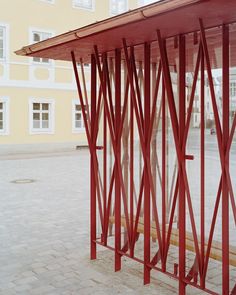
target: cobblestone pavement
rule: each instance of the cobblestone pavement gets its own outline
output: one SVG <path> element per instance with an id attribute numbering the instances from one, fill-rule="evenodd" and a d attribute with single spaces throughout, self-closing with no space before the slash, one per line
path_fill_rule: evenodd
<path id="1" fill-rule="evenodd" d="M 177 294 L 177 283 L 157 272 L 152 272 L 155 277 L 149 286 L 142 286 L 142 265 L 126 259 L 123 260 L 122 272 L 114 273 L 113 268 L 113 252 L 99 248 L 98 259 L 94 261 L 89 261 L 89 155 L 87 150 L 50 154 L 27 155 L 0 157 L 0 239 L 0 295 L 24 295 L 43 294 L 47 295 L 74 294 L 158 294 Z M 18 179 L 33 179 L 33 183 L 13 183 Z M 198 291 L 188 289 L 188 294 L 204 294 Z"/>

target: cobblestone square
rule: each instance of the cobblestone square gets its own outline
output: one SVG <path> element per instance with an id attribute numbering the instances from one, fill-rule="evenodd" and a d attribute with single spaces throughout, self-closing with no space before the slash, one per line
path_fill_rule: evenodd
<path id="1" fill-rule="evenodd" d="M 114 273 L 113 252 L 98 247 L 98 260 L 90 261 L 89 254 L 89 151 L 85 150 L 51 153 L 0 156 L 0 168 L 1 172 L 0 185 L 0 200 L 1 204 L 0 217 L 0 295 L 29 295 L 38 294 L 42 295 L 79 294 L 83 295 L 92 294 L 177 294 L 177 283 L 169 278 L 157 272 L 152 271 L 152 283 L 148 286 L 143 286 L 142 265 L 124 258 L 122 269 L 119 273 Z M 188 290 L 188 294 L 203 294 L 199 290 Z M 24 181 L 16 183 L 20 179 L 33 179 L 31 183 Z"/>

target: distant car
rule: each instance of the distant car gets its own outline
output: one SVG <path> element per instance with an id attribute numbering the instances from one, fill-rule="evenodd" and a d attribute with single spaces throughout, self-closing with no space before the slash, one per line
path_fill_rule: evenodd
<path id="1" fill-rule="evenodd" d="M 211 136 L 212 135 L 216 134 L 216 132 L 215 128 L 211 128 L 210 131 Z"/>

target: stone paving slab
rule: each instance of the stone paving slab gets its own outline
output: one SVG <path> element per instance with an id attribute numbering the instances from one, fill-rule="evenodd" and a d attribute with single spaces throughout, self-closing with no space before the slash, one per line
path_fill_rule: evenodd
<path id="1" fill-rule="evenodd" d="M 113 252 L 99 248 L 97 261 L 89 261 L 89 154 L 87 149 L 73 152 L 49 155 L 43 154 L 15 157 L 0 158 L 0 202 L 1 206 L 0 215 L 0 295 L 61 295 L 74 294 L 85 295 L 94 294 L 98 295 L 107 294 L 177 294 L 177 283 L 157 272 L 153 272 L 152 283 L 143 287 L 142 266 L 124 257 L 122 271 L 115 273 L 114 268 Z M 35 182 L 18 184 L 11 182 L 18 179 L 33 179 Z M 188 294 L 203 294 L 201 291 L 188 289 Z"/>

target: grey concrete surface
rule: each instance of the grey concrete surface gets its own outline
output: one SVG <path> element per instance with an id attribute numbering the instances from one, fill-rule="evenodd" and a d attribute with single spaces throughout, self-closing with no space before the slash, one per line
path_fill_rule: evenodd
<path id="1" fill-rule="evenodd" d="M 113 252 L 98 247 L 98 259 L 91 262 L 89 257 L 89 151 L 85 150 L 51 153 L 0 155 L 0 295 L 46 295 L 77 294 L 81 295 L 94 294 L 177 294 L 177 283 L 171 279 L 157 272 L 152 271 L 152 284 L 143 287 L 142 265 L 125 258 L 122 262 L 123 266 L 120 272 L 114 273 Z M 13 183 L 19 179 L 33 179 L 33 183 Z M 198 290 L 188 288 L 187 294 L 204 294 Z"/>

